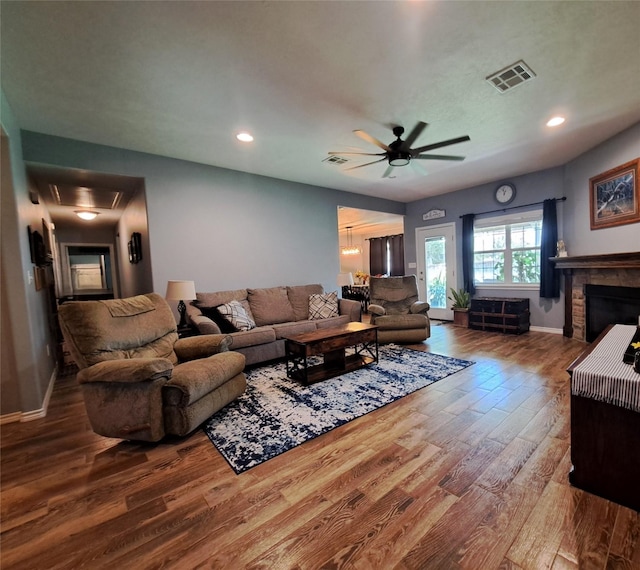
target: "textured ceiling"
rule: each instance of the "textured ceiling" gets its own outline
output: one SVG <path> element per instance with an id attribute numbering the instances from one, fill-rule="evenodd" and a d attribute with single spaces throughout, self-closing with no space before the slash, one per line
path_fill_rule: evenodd
<path id="1" fill-rule="evenodd" d="M 25 129 L 406 202 L 562 164 L 640 120 L 638 57 L 640 53 L 640 2 L 247 2 L 9 2 L 0 3 L 2 86 L 21 127 Z M 394 139 L 390 128 L 397 123 L 410 130 L 419 119 L 430 124 L 415 144 L 421 146 L 466 134 L 472 139 L 441 152 L 467 156 L 464 162 L 420 161 L 421 171 L 410 166 L 395 169 L 395 178 L 381 178 L 385 163 L 345 172 L 365 159 L 338 166 L 324 161 L 329 151 L 378 152 L 377 148 L 353 134 L 359 128 L 388 144 Z M 522 58 L 537 77 L 507 93 L 499 93 L 485 78 Z M 567 116 L 566 124 L 552 131 L 543 124 L 558 113 Z M 252 132 L 256 142 L 246 145 L 235 140 L 234 134 L 243 128 Z"/>

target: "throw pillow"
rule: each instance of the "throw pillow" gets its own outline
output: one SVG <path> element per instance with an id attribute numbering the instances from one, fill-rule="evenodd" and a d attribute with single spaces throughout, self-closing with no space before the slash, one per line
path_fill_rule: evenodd
<path id="1" fill-rule="evenodd" d="M 330 292 L 332 293 L 320 294 L 312 294 L 309 298 L 309 320 L 316 320 L 339 316 L 337 292 Z"/>
<path id="2" fill-rule="evenodd" d="M 256 325 L 254 321 L 250 318 L 241 303 L 235 300 L 234 300 L 226 304 L 219 305 L 217 308 L 221 315 L 222 315 L 240 331 L 252 330 Z"/>
<path id="3" fill-rule="evenodd" d="M 234 326 L 225 316 L 220 313 L 218 307 L 207 307 L 196 304 L 195 306 L 199 309 L 204 316 L 207 317 L 217 324 L 220 329 L 221 333 L 227 334 L 237 332 L 239 329 Z"/>

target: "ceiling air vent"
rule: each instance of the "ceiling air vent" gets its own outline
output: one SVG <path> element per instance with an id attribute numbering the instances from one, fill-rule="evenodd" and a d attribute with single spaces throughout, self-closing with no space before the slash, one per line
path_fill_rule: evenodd
<path id="1" fill-rule="evenodd" d="M 332 155 L 322 160 L 324 161 L 321 162 L 331 163 L 329 164 L 341 165 L 348 162 L 348 159 L 336 155 Z"/>
<path id="2" fill-rule="evenodd" d="M 537 75 L 521 60 L 508 67 L 486 78 L 488 82 L 496 88 L 499 92 L 503 93 L 516 87 L 519 85 L 532 79 Z"/>

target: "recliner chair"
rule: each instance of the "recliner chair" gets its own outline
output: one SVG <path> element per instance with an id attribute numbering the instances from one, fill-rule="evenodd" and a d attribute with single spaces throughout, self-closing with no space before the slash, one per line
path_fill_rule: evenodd
<path id="1" fill-rule="evenodd" d="M 145 441 L 158 441 L 167 434 L 183 436 L 193 431 L 213 414 L 243 393 L 247 387 L 244 373 L 245 359 L 242 354 L 227 350 L 231 340 L 227 335 L 204 335 L 179 339 L 174 316 L 167 302 L 158 294 L 152 293 L 124 299 L 66 302 L 59 307 L 59 322 L 70 351 L 80 369 L 77 378 L 82 388 L 87 413 L 94 431 L 102 436 Z"/>
<path id="2" fill-rule="evenodd" d="M 371 316 L 371 324 L 378 326 L 378 342 L 383 343 L 413 343 L 425 341 L 430 335 L 430 322 L 427 312 L 430 307 L 429 303 L 418 301 L 418 295 L 417 284 L 415 274 L 406 276 L 380 278 L 370 277 L 370 303 L 367 310 Z"/>

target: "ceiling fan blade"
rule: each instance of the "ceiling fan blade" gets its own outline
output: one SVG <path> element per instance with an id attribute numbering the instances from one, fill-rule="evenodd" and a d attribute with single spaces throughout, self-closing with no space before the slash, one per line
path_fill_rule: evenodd
<path id="1" fill-rule="evenodd" d="M 401 146 L 401 151 L 409 151 L 412 145 L 419 136 L 427 125 L 425 122 L 419 121 L 404 141 Z"/>
<path id="2" fill-rule="evenodd" d="M 352 152 L 336 152 L 332 151 L 327 153 L 330 155 L 335 156 L 349 156 L 353 155 L 374 156 L 386 156 L 386 153 L 374 153 Z"/>
<path id="3" fill-rule="evenodd" d="M 428 173 L 424 167 L 418 162 L 411 161 L 410 164 L 411 168 L 412 168 L 416 175 L 424 176 L 428 175 Z"/>
<path id="4" fill-rule="evenodd" d="M 457 138 L 451 139 L 437 143 L 427 145 L 413 149 L 411 149 L 411 155 L 416 156 L 421 153 L 430 150 L 432 150 L 459 143 L 469 141 L 471 137 L 467 136 L 463 136 Z"/>
<path id="5" fill-rule="evenodd" d="M 351 170 L 360 168 L 374 164 L 381 162 L 387 159 L 386 158 L 386 157 L 381 158 L 381 159 L 371 162 L 355 166 L 344 169 L 345 170 Z"/>
<path id="6" fill-rule="evenodd" d="M 391 165 L 389 165 L 385 171 L 382 176 L 382 178 L 388 178 L 393 173 L 394 169 L 395 168 Z"/>
<path id="7" fill-rule="evenodd" d="M 353 132 L 358 136 L 366 141 L 379 147 L 388 152 L 391 151 L 390 147 L 367 133 L 361 130 L 354 130 Z"/>
<path id="8" fill-rule="evenodd" d="M 442 155 L 432 155 L 434 154 L 425 155 L 421 154 L 421 155 L 411 157 L 415 159 L 430 160 L 442 160 L 459 161 L 463 161 L 466 157 L 462 156 Z"/>

